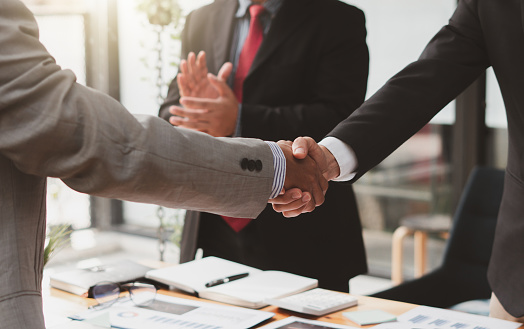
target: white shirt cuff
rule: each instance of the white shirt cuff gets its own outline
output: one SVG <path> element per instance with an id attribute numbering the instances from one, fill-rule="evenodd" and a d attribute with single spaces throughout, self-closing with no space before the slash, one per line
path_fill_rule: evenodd
<path id="1" fill-rule="evenodd" d="M 336 181 L 344 181 L 351 180 L 356 174 L 356 170 L 358 166 L 358 162 L 355 154 L 352 148 L 347 144 L 337 138 L 333 137 L 327 137 L 318 143 L 328 149 L 332 153 L 336 160 L 339 166 L 340 170 L 340 175 L 336 178 L 332 180 Z"/>
<path id="2" fill-rule="evenodd" d="M 274 173 L 274 177 L 271 194 L 269 198 L 270 199 L 277 197 L 282 190 L 284 186 L 285 179 L 286 173 L 286 161 L 285 156 L 278 144 L 274 142 L 266 141 L 266 142 L 272 150 L 273 156 Z"/>

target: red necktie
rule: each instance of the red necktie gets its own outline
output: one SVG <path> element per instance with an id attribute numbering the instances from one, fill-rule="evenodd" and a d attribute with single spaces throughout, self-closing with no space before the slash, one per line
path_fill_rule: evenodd
<path id="1" fill-rule="evenodd" d="M 249 31 L 241 51 L 238 62 L 234 79 L 234 93 L 237 98 L 238 102 L 242 103 L 243 89 L 243 84 L 262 41 L 264 36 L 263 33 L 263 28 L 260 19 L 261 14 L 266 10 L 263 5 L 251 5 L 249 9 L 251 18 L 250 22 Z M 235 218 L 222 216 L 224 220 L 228 223 L 235 232 L 238 232 L 244 228 L 251 220 L 246 218 Z"/>
<path id="2" fill-rule="evenodd" d="M 250 22 L 249 31 L 240 54 L 236 70 L 234 81 L 234 92 L 239 102 L 242 102 L 242 96 L 243 84 L 258 50 L 263 40 L 263 28 L 260 19 L 261 14 L 266 10 L 263 5 L 251 5 L 249 9 L 251 18 Z"/>

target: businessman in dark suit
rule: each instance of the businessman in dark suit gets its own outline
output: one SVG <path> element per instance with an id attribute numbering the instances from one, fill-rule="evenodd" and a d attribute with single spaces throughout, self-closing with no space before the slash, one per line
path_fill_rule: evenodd
<path id="1" fill-rule="evenodd" d="M 321 142 L 325 157 L 319 160 L 328 161 L 328 178 L 349 179 L 355 180 L 386 157 L 424 125 L 441 109 L 492 65 L 504 99 L 508 122 L 509 148 L 503 196 L 488 273 L 488 278 L 493 292 L 490 308 L 491 316 L 524 322 L 524 71 L 524 0 L 501 1 L 497 0 L 462 0 L 447 25 L 432 39 L 418 60 L 408 66 L 392 78 L 373 96 L 348 118 L 340 124 Z M 310 148 L 314 151 L 317 145 L 308 138 L 300 138 L 294 145 L 297 156 Z M 353 154 L 336 151 L 333 145 L 351 148 Z M 297 215 L 291 208 L 275 206 L 280 211 L 287 209 L 287 215 Z"/>
<path id="2" fill-rule="evenodd" d="M 182 58 L 188 58 L 182 65 L 178 80 L 172 82 L 165 104 L 160 108 L 160 116 L 177 126 L 203 131 L 215 136 L 236 136 L 261 138 L 269 140 L 293 139 L 302 135 L 310 135 L 318 140 L 363 102 L 366 89 L 369 57 L 366 42 L 365 18 L 360 10 L 336 0 L 270 0 L 266 1 L 232 0 L 218 0 L 193 12 L 188 16 L 182 38 Z M 352 188 L 348 185 L 332 185 L 326 198 L 327 202 L 313 213 L 305 215 L 298 220 L 286 220 L 269 206 L 259 217 L 236 231 L 224 221 L 215 219 L 216 215 L 190 212 L 187 217 L 182 240 L 181 263 L 193 259 L 196 248 L 202 248 L 205 255 L 214 255 L 263 269 L 278 269 L 318 279 L 321 287 L 348 292 L 348 279 L 368 271 L 357 208 Z M 263 5 L 260 19 L 263 38 L 249 68 L 243 67 L 243 48 L 253 41 L 249 32 L 253 5 Z M 239 80 L 239 72 L 243 69 L 247 74 Z M 208 71 L 219 76 L 206 77 Z"/>

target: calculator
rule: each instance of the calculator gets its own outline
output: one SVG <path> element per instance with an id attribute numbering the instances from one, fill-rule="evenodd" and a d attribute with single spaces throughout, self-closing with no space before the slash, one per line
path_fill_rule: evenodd
<path id="1" fill-rule="evenodd" d="M 293 311 L 317 316 L 321 316 L 330 313 L 357 305 L 358 301 L 356 297 L 351 296 L 347 294 L 320 288 L 316 288 L 298 294 L 276 299 L 266 299 L 267 304 L 278 306 L 278 307 Z"/>

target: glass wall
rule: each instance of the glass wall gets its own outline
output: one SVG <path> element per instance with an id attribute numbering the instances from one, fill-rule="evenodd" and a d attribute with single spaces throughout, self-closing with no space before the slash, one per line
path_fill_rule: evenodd
<path id="1" fill-rule="evenodd" d="M 85 57 L 85 42 L 84 15 L 71 6 L 56 8 L 52 11 L 35 9 L 36 18 L 40 29 L 40 40 L 62 68 L 72 70 L 77 77 L 78 83 L 85 85 L 86 78 Z M 69 224 L 75 229 L 91 227 L 89 196 L 75 191 L 66 186 L 60 179 L 48 178 L 47 211 L 48 225 Z M 37 4 L 42 5 L 42 0 Z M 29 3 L 34 4 L 34 1 Z"/>
<path id="2" fill-rule="evenodd" d="M 392 231 L 398 226 L 401 219 L 409 214 L 432 213 L 447 213 L 451 212 L 449 187 L 450 171 L 450 127 L 454 122 L 454 102 L 443 110 L 425 127 L 380 164 L 360 179 L 355 185 L 364 228 Z M 448 21 L 456 7 L 456 0 L 348 0 L 348 2 L 362 9 L 366 15 L 368 36 L 367 40 L 370 51 L 370 72 L 367 97 L 369 97 L 393 75 L 408 64 L 417 59 L 431 37 L 441 29 Z"/>
<path id="3" fill-rule="evenodd" d="M 180 42 L 178 38 L 184 23 L 183 18 L 179 23 L 178 27 L 171 26 L 160 33 L 160 39 L 158 39 L 158 30 L 148 22 L 145 14 L 139 10 L 137 5 L 140 1 L 118 0 L 118 15 L 121 98 L 121 102 L 131 113 L 157 116 L 160 103 L 159 96 L 166 96 L 168 85 L 177 73 L 177 61 L 180 55 Z M 166 226 L 165 237 L 177 243 L 183 223 L 185 211 L 177 209 L 168 209 L 146 204 L 127 202 L 123 202 L 123 217 L 125 230 L 133 232 L 137 231 L 151 235 L 158 235 L 157 229 L 161 223 Z M 184 17 L 191 11 L 213 1 L 211 0 L 178 0 Z M 161 76 L 158 76 L 157 67 L 161 67 Z M 160 50 L 161 60 L 158 59 Z M 167 259 L 172 262 L 176 259 Z"/>
<path id="4" fill-rule="evenodd" d="M 507 125 L 507 121 L 505 109 L 501 93 L 492 68 L 487 70 L 486 81 L 486 124 L 489 133 L 488 138 L 487 161 L 488 165 L 499 168 L 505 168 L 507 163 L 508 146 Z"/>

